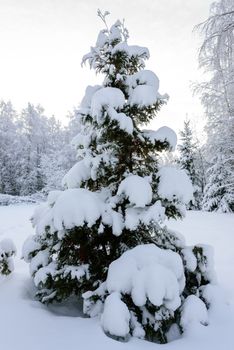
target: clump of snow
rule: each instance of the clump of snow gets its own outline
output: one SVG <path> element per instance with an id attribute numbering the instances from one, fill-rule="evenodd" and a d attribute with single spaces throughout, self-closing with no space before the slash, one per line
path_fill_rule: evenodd
<path id="1" fill-rule="evenodd" d="M 107 35 L 106 36 L 106 32 L 105 30 L 101 30 L 98 35 L 96 43 L 96 47 L 102 47 L 107 43 L 109 42 L 109 39 Z"/>
<path id="2" fill-rule="evenodd" d="M 188 176 L 184 170 L 171 166 L 165 166 L 160 169 L 158 173 L 159 179 L 158 192 L 161 198 L 171 201 L 177 199 L 183 203 L 187 203 L 193 199 L 193 187 L 191 182 Z"/>
<path id="3" fill-rule="evenodd" d="M 31 235 L 24 241 L 22 249 L 22 257 L 26 262 L 30 262 L 31 261 L 31 257 L 30 256 L 31 252 L 36 252 L 38 249 L 38 252 L 41 248 L 41 245 L 37 242 L 35 240 L 33 235 Z"/>
<path id="4" fill-rule="evenodd" d="M 87 166 L 84 160 L 82 160 L 78 162 L 67 172 L 67 174 L 63 177 L 62 182 L 62 186 L 64 186 L 66 188 L 76 188 L 81 186 L 82 182 L 87 181 L 91 176 L 91 170 L 89 166 Z"/>
<path id="5" fill-rule="evenodd" d="M 108 112 L 109 117 L 113 120 L 115 120 L 118 122 L 120 129 L 124 130 L 125 131 L 129 134 L 132 134 L 133 132 L 133 124 L 132 119 L 125 114 L 123 113 L 117 113 L 113 107 L 109 107 Z"/>
<path id="6" fill-rule="evenodd" d="M 157 92 L 159 88 L 159 79 L 155 73 L 149 70 L 141 70 L 132 75 L 128 76 L 127 80 L 127 84 L 131 86 L 130 87 L 134 88 L 138 86 L 139 85 L 145 85 L 152 86 L 155 90 Z"/>
<path id="7" fill-rule="evenodd" d="M 182 249 L 182 252 L 185 263 L 186 268 L 190 271 L 192 272 L 196 270 L 197 266 L 197 261 L 196 257 L 193 252 L 193 248 L 195 247 L 186 247 Z"/>
<path id="8" fill-rule="evenodd" d="M 126 228 L 131 230 L 135 230 L 140 223 L 145 223 L 143 224 L 148 225 L 153 221 L 158 223 L 162 223 L 165 219 L 165 208 L 162 206 L 161 201 L 156 201 L 155 203 L 150 206 L 146 208 L 140 209 L 142 208 L 127 208 L 125 212 L 125 226 Z"/>
<path id="9" fill-rule="evenodd" d="M 102 114 L 102 110 L 104 106 L 106 108 L 108 107 L 112 107 L 115 109 L 122 109 L 125 103 L 125 98 L 123 93 L 120 89 L 111 87 L 106 87 L 101 89 L 100 89 L 94 93 L 91 103 L 91 112 L 92 116 L 97 118 L 98 122 Z"/>
<path id="10" fill-rule="evenodd" d="M 87 148 L 89 147 L 92 140 L 95 136 L 95 132 L 94 131 L 89 133 L 85 133 L 80 131 L 72 140 L 71 143 L 73 147 L 77 149 L 77 148 L 81 146 L 86 149 Z"/>
<path id="11" fill-rule="evenodd" d="M 46 266 L 48 265 L 49 257 L 49 253 L 48 249 L 45 249 L 40 251 L 31 259 L 30 264 L 30 272 L 32 276 L 36 271 L 37 271 L 39 267 Z"/>
<path id="12" fill-rule="evenodd" d="M 155 305 L 160 306 L 165 302 L 174 309 L 178 308 L 180 303 L 179 298 L 179 294 L 183 289 L 185 284 L 185 280 L 182 261 L 180 256 L 176 253 L 170 250 L 159 249 L 155 244 L 147 244 L 138 246 L 122 254 L 122 256 L 110 264 L 106 283 L 109 293 L 116 292 L 131 294 L 133 301 L 142 306 L 146 303 L 147 298 Z"/>
<path id="13" fill-rule="evenodd" d="M 181 303 L 179 289 L 179 285 L 177 279 L 175 275 L 171 270 L 164 266 L 160 264 L 155 263 L 149 266 L 145 266 L 132 276 L 132 289 L 131 293 L 132 299 L 135 305 L 140 306 L 145 306 L 147 299 L 154 305 L 159 307 L 164 304 L 167 308 L 174 311 L 179 307 Z"/>
<path id="14" fill-rule="evenodd" d="M 152 201 L 152 189 L 148 179 L 141 177 L 137 175 L 130 175 L 124 179 L 120 184 L 118 190 L 117 195 L 121 195 L 124 194 L 126 198 L 130 201 L 130 203 L 136 206 L 137 207 L 144 207 Z"/>
<path id="15" fill-rule="evenodd" d="M 101 320 L 102 326 L 105 332 L 115 336 L 124 337 L 129 333 L 129 329 L 130 313 L 125 303 L 121 299 L 120 293 L 114 292 L 105 299 L 104 309 Z"/>
<path id="16" fill-rule="evenodd" d="M 86 222 L 90 228 L 98 219 L 102 215 L 103 207 L 103 203 L 98 197 L 95 193 L 91 192 L 86 189 L 68 189 L 61 194 L 58 198 L 53 208 L 53 223 L 56 230 L 62 230 L 65 226 L 65 228 L 70 229 L 76 226 L 83 226 Z"/>
<path id="17" fill-rule="evenodd" d="M 63 273 L 64 276 L 70 275 L 71 279 L 75 279 L 80 280 L 82 277 L 86 276 L 88 280 L 89 276 L 89 265 L 87 264 L 82 264 L 84 265 L 76 266 L 65 266 Z"/>
<path id="18" fill-rule="evenodd" d="M 62 192 L 63 191 L 57 190 L 53 190 L 55 191 L 50 191 L 47 197 L 47 203 L 51 206 L 53 206 L 59 196 Z"/>
<path id="19" fill-rule="evenodd" d="M 93 96 L 96 92 L 102 88 L 100 85 L 96 85 L 92 86 L 88 85 L 85 91 L 85 95 L 82 100 L 80 106 L 82 108 L 89 108 L 91 107 L 91 103 Z"/>
<path id="20" fill-rule="evenodd" d="M 16 249 L 15 245 L 11 239 L 8 239 L 6 238 L 0 241 L 0 254 L 5 254 L 10 256 L 16 254 Z"/>
<path id="21" fill-rule="evenodd" d="M 115 236 L 119 236 L 122 232 L 124 226 L 124 222 L 122 214 L 113 210 L 109 210 L 108 213 L 109 214 L 111 218 L 111 222 L 110 223 L 112 227 L 112 232 Z"/>
<path id="22" fill-rule="evenodd" d="M 184 330 L 185 330 L 190 326 L 191 326 L 195 323 L 200 323 L 204 325 L 208 325 L 208 314 L 207 309 L 205 304 L 201 299 L 194 295 L 189 295 L 185 300 L 182 307 L 181 315 L 181 319 L 180 323 Z"/>
<path id="23" fill-rule="evenodd" d="M 119 27 L 121 26 L 121 24 L 119 20 L 118 19 L 115 23 L 115 24 L 112 25 L 110 29 L 109 38 L 110 41 L 121 40 L 122 40 L 122 38 L 121 31 Z"/>
<path id="24" fill-rule="evenodd" d="M 131 106 L 136 105 L 137 105 L 140 107 L 145 107 L 150 106 L 156 103 L 158 99 L 158 95 L 157 92 L 154 87 L 146 85 L 138 85 L 137 87 L 132 90 L 129 96 L 129 102 Z"/>
<path id="25" fill-rule="evenodd" d="M 114 47 L 112 50 L 112 55 L 118 52 L 126 52 L 127 55 L 131 57 L 133 56 L 137 56 L 142 57 L 149 58 L 150 56 L 148 48 L 135 45 L 128 45 L 127 42 L 121 42 L 114 46 Z"/>
<path id="26" fill-rule="evenodd" d="M 146 136 L 153 144 L 155 141 L 159 141 L 164 142 L 164 141 L 168 142 L 172 151 L 174 151 L 176 147 L 177 143 L 177 136 L 175 132 L 171 128 L 164 126 L 155 131 L 151 130 L 144 130 L 143 132 L 145 137 Z"/>
<path id="27" fill-rule="evenodd" d="M 44 266 L 38 269 L 35 274 L 34 277 L 34 282 L 36 286 L 38 286 L 42 283 L 45 283 L 49 275 L 54 276 L 56 273 L 56 266 L 55 262 L 52 262 L 46 266 Z"/>

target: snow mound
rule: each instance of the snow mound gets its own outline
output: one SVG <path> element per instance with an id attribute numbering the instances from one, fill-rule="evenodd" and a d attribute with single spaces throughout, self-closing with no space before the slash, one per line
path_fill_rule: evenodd
<path id="1" fill-rule="evenodd" d="M 115 292 L 131 294 L 133 300 L 136 305 L 144 306 L 148 298 L 153 305 L 160 306 L 165 304 L 173 310 L 177 309 L 180 305 L 180 292 L 184 289 L 185 281 L 182 260 L 178 254 L 170 250 L 163 250 L 152 244 L 138 246 L 122 254 L 122 256 L 110 264 L 108 272 L 106 284 L 108 292 L 111 293 Z"/>
<path id="2" fill-rule="evenodd" d="M 102 88 L 95 92 L 92 98 L 91 105 L 91 113 L 93 117 L 97 117 L 98 121 L 101 115 L 102 115 L 102 111 L 103 107 L 112 107 L 115 109 L 122 109 L 125 103 L 125 98 L 123 93 L 120 89 L 111 87 L 104 87 L 106 88 Z"/>
<path id="3" fill-rule="evenodd" d="M 191 182 L 189 178 L 184 170 L 178 169 L 172 166 L 163 166 L 158 172 L 159 179 L 158 192 L 161 197 L 170 201 L 177 199 L 183 203 L 187 203 L 193 199 L 193 187 Z"/>
<path id="4" fill-rule="evenodd" d="M 135 205 L 137 207 L 144 207 L 152 201 L 152 190 L 151 186 L 146 178 L 141 177 L 137 175 L 130 175 L 127 177 L 120 183 L 117 194 L 118 195 L 124 194 L 131 204 Z"/>
<path id="5" fill-rule="evenodd" d="M 189 295 L 183 303 L 181 315 L 181 319 L 180 323 L 184 330 L 188 329 L 187 328 L 195 323 L 200 323 L 204 325 L 208 325 L 208 314 L 206 306 L 204 302 L 199 298 L 194 295 Z"/>
<path id="6" fill-rule="evenodd" d="M 172 151 L 174 151 L 176 147 L 177 143 L 177 136 L 175 132 L 171 128 L 164 126 L 155 131 L 151 130 L 144 130 L 144 136 L 146 136 L 153 144 L 155 141 L 159 141 L 164 142 L 164 141 L 168 142 Z"/>
<path id="7" fill-rule="evenodd" d="M 104 331 L 112 335 L 116 336 L 125 337 L 129 333 L 129 329 L 130 313 L 125 303 L 121 299 L 120 293 L 114 292 L 106 298 L 104 306 L 104 310 L 101 319 L 101 323 Z"/>

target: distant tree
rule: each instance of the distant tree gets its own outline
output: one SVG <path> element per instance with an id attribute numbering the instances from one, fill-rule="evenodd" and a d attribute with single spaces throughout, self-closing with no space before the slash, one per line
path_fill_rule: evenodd
<path id="1" fill-rule="evenodd" d="M 46 152 L 48 145 L 48 139 L 49 135 L 48 130 L 48 121 L 44 114 L 44 109 L 40 106 L 35 106 L 29 103 L 27 107 L 22 111 L 20 118 L 21 122 L 21 126 L 23 149 L 22 173 L 19 181 L 21 182 L 21 194 L 24 195 L 31 194 L 36 192 L 42 190 L 45 185 L 45 178 L 42 171 L 41 167 L 41 163 L 42 155 Z"/>
<path id="2" fill-rule="evenodd" d="M 219 155 L 223 153 L 222 152 L 212 160 L 212 166 L 208 170 L 208 182 L 205 188 L 204 193 L 203 205 L 203 209 L 207 211 L 228 212 L 234 212 L 234 193 L 230 184 L 230 178 L 233 178 L 233 174 L 231 170 L 225 163 L 225 156 Z"/>
<path id="3" fill-rule="evenodd" d="M 181 141 L 178 147 L 179 153 L 179 157 L 178 162 L 181 168 L 185 170 L 191 181 L 194 189 L 194 199 L 188 203 L 187 208 L 190 209 L 200 209 L 201 203 L 200 204 L 201 196 L 201 190 L 202 192 L 201 183 L 199 177 L 198 168 L 195 166 L 198 165 L 199 160 L 199 156 L 200 156 L 198 147 L 194 140 L 192 129 L 190 124 L 190 120 L 184 120 L 184 128 L 180 132 L 180 137 Z"/>
<path id="4" fill-rule="evenodd" d="M 43 174 L 45 178 L 45 184 L 44 191 L 48 192 L 54 189 L 62 189 L 62 179 L 71 167 L 75 164 L 76 160 L 76 152 L 75 146 L 72 145 L 72 141 L 75 135 L 78 133 L 79 129 L 77 121 L 77 112 L 75 109 L 74 112 L 69 114 L 69 122 L 66 127 L 62 127 L 57 124 L 57 128 L 53 127 L 50 131 L 50 135 L 49 146 L 46 152 L 42 157 L 41 165 Z M 53 124 L 53 120 L 50 120 L 50 124 L 54 125 Z"/>
<path id="5" fill-rule="evenodd" d="M 221 0 L 215 2 L 211 5 L 209 18 L 198 26 L 203 36 L 203 42 L 200 49 L 199 60 L 200 67 L 208 74 L 207 81 L 196 85 L 195 91 L 200 94 L 202 103 L 204 107 L 207 119 L 206 127 L 207 137 L 206 150 L 207 160 L 211 167 L 210 174 L 217 165 L 217 156 L 222 159 L 222 163 L 226 170 L 230 175 L 225 181 L 228 192 L 234 193 L 234 150 L 233 146 L 234 142 L 234 4 L 233 0 Z"/>
<path id="6" fill-rule="evenodd" d="M 20 143 L 20 139 L 16 125 L 17 117 L 16 113 L 12 106 L 11 102 L 7 102 L 1 101 L 0 104 L 0 193 L 6 193 L 14 195 L 19 193 L 19 188 L 18 188 L 16 179 L 18 178 L 19 153 L 21 145 Z"/>

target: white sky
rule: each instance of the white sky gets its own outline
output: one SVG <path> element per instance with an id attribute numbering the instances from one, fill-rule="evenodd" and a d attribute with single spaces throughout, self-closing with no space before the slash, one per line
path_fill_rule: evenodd
<path id="1" fill-rule="evenodd" d="M 117 19 L 125 18 L 127 27 L 130 33 L 130 43 L 149 47 L 151 57 L 147 64 L 147 68 L 153 70 L 160 78 L 160 92 L 170 94 L 169 104 L 161 110 L 159 117 L 154 123 L 154 127 L 165 125 L 172 126 L 177 130 L 182 127 L 186 112 L 200 128 L 202 121 L 202 111 L 198 98 L 193 97 L 189 87 L 190 82 L 201 78 L 201 72 L 198 71 L 197 56 L 199 41 L 198 35 L 191 32 L 194 26 L 207 18 L 211 0 L 0 0 L 0 99 L 10 99 L 17 110 L 26 106 L 27 102 L 40 103 L 45 109 L 47 115 L 53 114 L 61 120 L 65 120 L 68 111 L 79 104 L 87 85 L 97 83 L 101 81 L 88 67 L 82 69 L 80 64 L 82 56 L 89 51 L 89 47 L 95 43 L 98 32 L 103 27 L 100 19 L 96 16 L 97 8 L 110 11 L 109 21 L 110 25 Z"/>

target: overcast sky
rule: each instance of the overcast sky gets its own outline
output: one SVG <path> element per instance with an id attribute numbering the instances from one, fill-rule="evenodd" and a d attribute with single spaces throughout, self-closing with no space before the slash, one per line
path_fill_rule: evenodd
<path id="1" fill-rule="evenodd" d="M 153 70 L 160 78 L 160 93 L 167 93 L 171 96 L 168 105 L 161 110 L 159 119 L 154 122 L 154 126 L 169 125 L 176 129 L 180 128 L 187 113 L 200 126 L 202 110 L 198 99 L 193 97 L 189 87 L 190 82 L 202 78 L 201 74 L 198 70 L 197 55 L 200 40 L 197 34 L 192 33 L 193 27 L 207 18 L 209 12 L 210 0 L 0 0 L 0 98 L 12 101 L 16 109 L 22 109 L 29 101 L 36 104 L 40 103 L 45 109 L 48 116 L 52 114 L 64 121 L 68 111 L 79 104 L 87 85 L 101 82 L 100 77 L 96 77 L 88 68 L 81 68 L 80 62 L 83 55 L 89 51 L 89 47 L 95 43 L 98 32 L 103 28 L 102 23 L 96 14 L 98 8 L 112 12 L 108 19 L 110 24 L 117 19 L 125 18 L 130 34 L 130 43 L 149 47 L 151 57 L 147 64 L 147 68 Z"/>

